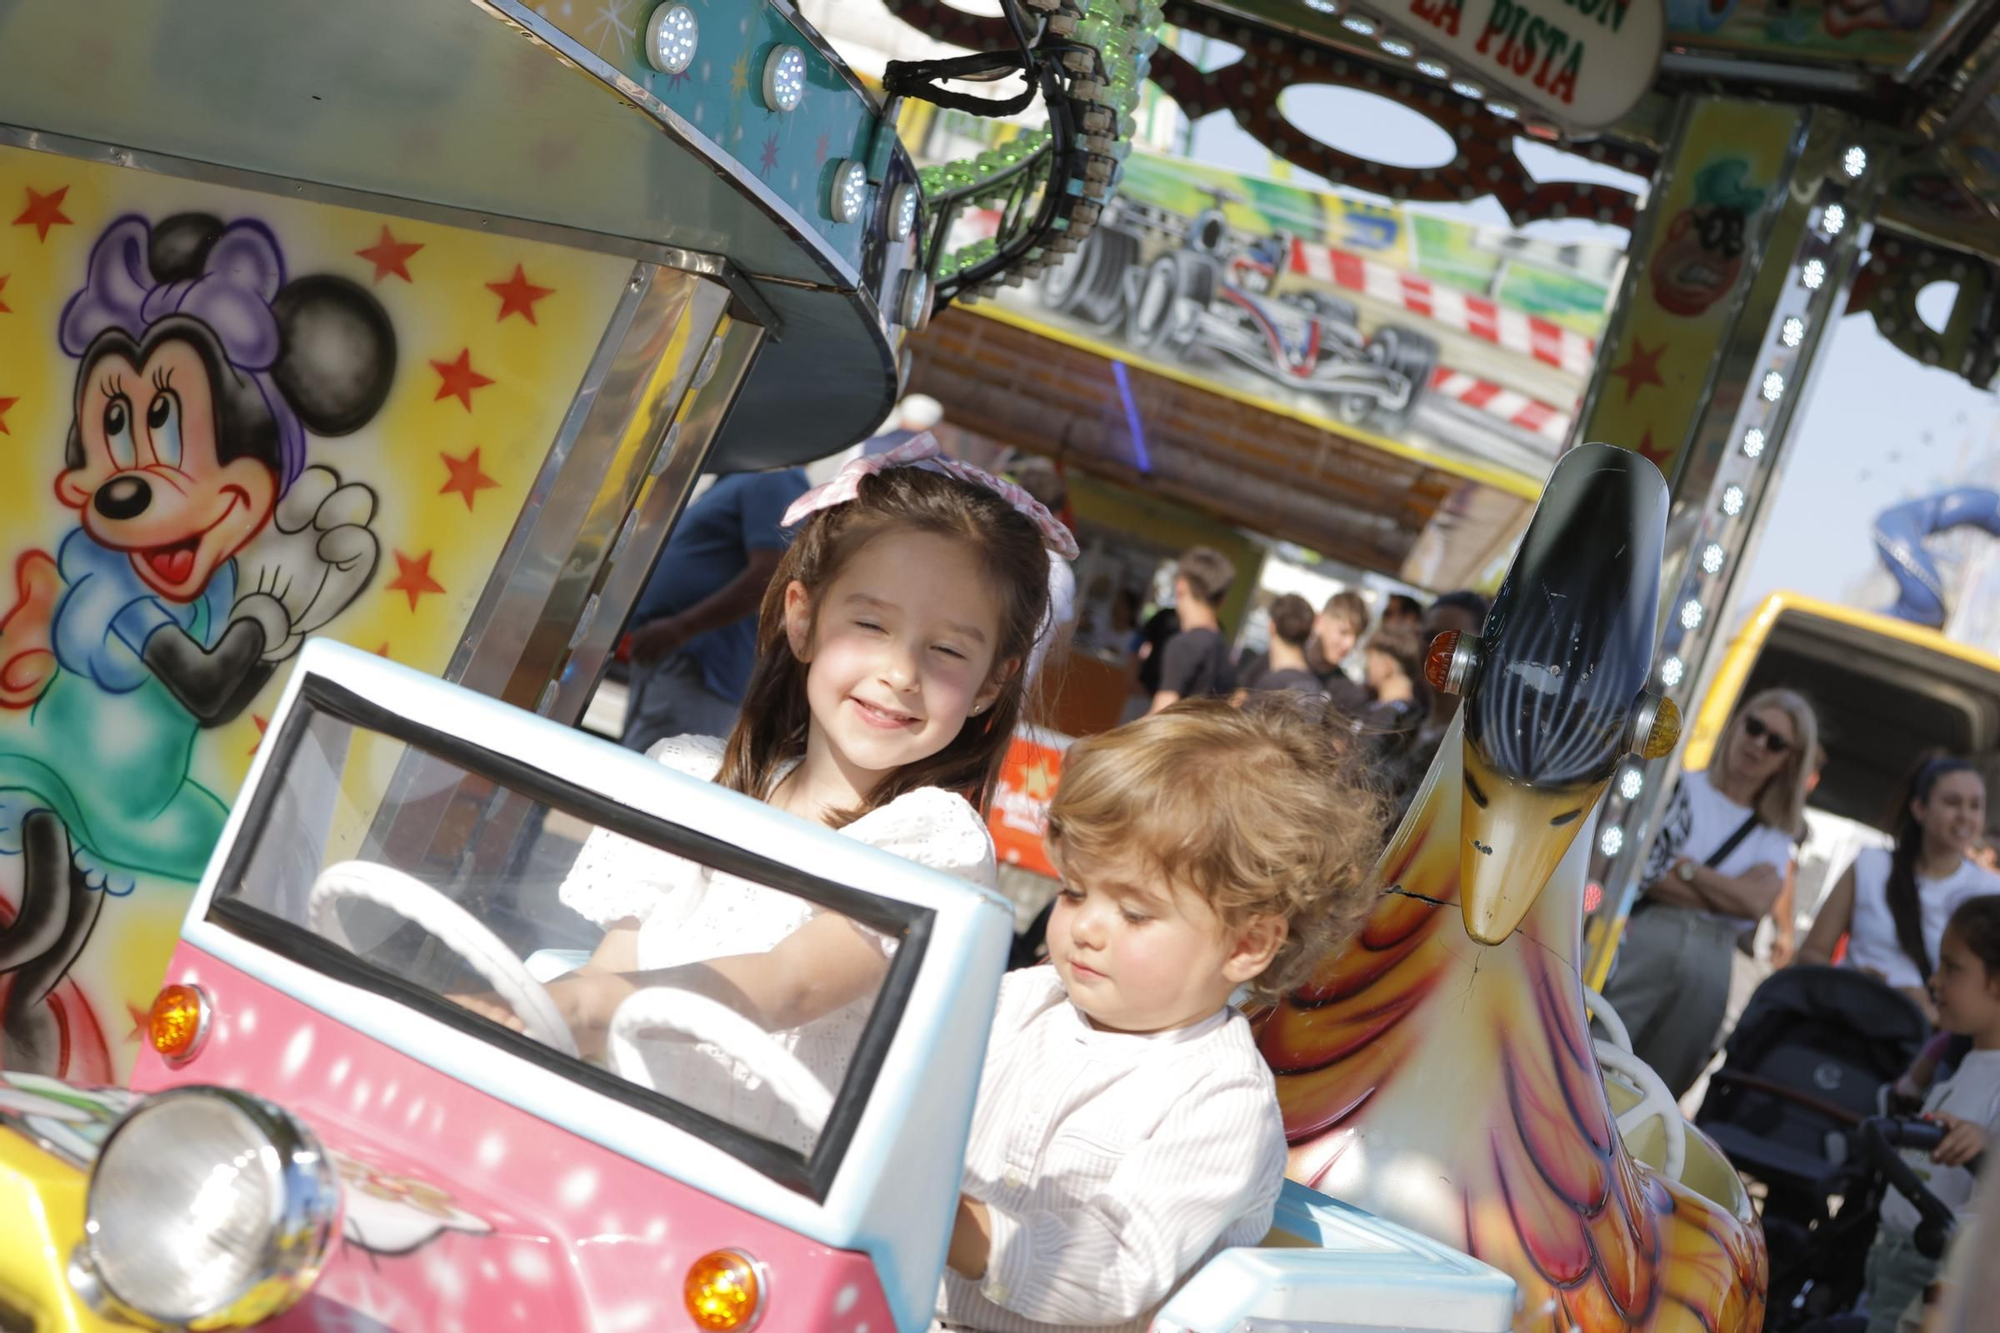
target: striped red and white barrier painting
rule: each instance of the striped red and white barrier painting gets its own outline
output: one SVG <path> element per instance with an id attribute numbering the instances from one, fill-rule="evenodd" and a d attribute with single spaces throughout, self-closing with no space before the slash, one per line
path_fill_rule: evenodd
<path id="1" fill-rule="evenodd" d="M 1401 308 L 1460 332 L 1584 378 L 1590 373 L 1596 352 L 1594 339 L 1549 321 L 1390 267 L 1349 252 L 1293 238 L 1289 262 L 1291 272 L 1336 285 Z"/>
<path id="2" fill-rule="evenodd" d="M 1558 446 L 1565 442 L 1572 421 L 1569 413 L 1488 380 L 1441 366 L 1433 375 L 1431 390 L 1433 402 L 1441 398 L 1499 419 L 1526 432 L 1543 437 Z"/>

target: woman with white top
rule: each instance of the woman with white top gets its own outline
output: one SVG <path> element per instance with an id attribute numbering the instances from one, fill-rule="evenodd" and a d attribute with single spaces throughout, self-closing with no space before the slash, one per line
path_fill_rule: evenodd
<path id="1" fill-rule="evenodd" d="M 1840 936 L 1850 937 L 1844 964 L 1866 971 L 1909 995 L 1935 1024 L 1936 1014 L 1928 988 L 1943 930 L 1960 903 L 1970 896 L 2000 893 L 2000 879 L 1970 860 L 1969 850 L 1985 833 L 1985 785 L 1978 771 L 1964 759 L 1933 758 L 1918 768 L 1898 809 L 1893 850 L 1873 848 L 1862 851 L 1836 884 L 1819 911 L 1799 955 L 1802 963 L 1829 964 Z"/>
<path id="2" fill-rule="evenodd" d="M 1778 896 L 1804 824 L 1807 762 L 1817 743 L 1816 719 L 1804 699 L 1789 690 L 1773 689 L 1754 695 L 1734 716 L 1717 745 L 1709 772 L 1684 772 L 1670 803 L 1642 880 L 1646 890 L 1634 908 L 1605 995 L 1630 1030 L 1635 1053 L 1653 1067 L 1677 1098 L 1692 1087 L 1714 1050 L 1726 1012 L 1736 940 L 1767 913 Z"/>

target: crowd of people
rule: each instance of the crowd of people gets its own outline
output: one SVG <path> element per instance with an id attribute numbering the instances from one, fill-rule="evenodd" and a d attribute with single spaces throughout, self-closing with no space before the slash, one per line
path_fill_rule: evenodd
<path id="1" fill-rule="evenodd" d="M 1974 763 L 1948 755 L 1927 756 L 1912 773 L 1893 812 L 1893 845 L 1860 852 L 1818 906 L 1805 941 L 1795 944 L 1792 894 L 1797 846 L 1806 834 L 1804 807 L 1827 762 L 1819 720 L 1806 700 L 1788 689 L 1753 694 L 1731 717 L 1706 770 L 1683 772 L 1670 799 L 1604 995 L 1630 1033 L 1635 1053 L 1653 1067 L 1676 1098 L 1689 1093 L 1727 1037 L 1732 972 L 1741 967 L 1761 918 L 1775 916 L 1774 965 L 1852 967 L 1884 984 L 1883 1004 L 1908 1002 L 1938 1034 L 1892 1091 L 1903 1108 L 1939 1120 L 1949 1132 L 1934 1151 L 1909 1153 L 1911 1167 L 1928 1190 L 1955 1211 L 1965 1208 L 1974 1191 L 1973 1167 L 2000 1126 L 2000 884 L 1987 835 L 1985 783 Z M 1914 1206 L 1894 1193 L 1884 1206 L 1867 1269 L 1867 1333 L 1898 1333 L 1921 1320 L 1921 1296 L 1940 1266 L 1915 1243 L 1920 1217 Z"/>

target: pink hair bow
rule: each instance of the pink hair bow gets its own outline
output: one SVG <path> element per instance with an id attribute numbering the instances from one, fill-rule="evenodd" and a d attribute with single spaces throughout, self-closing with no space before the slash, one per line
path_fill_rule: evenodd
<path id="1" fill-rule="evenodd" d="M 896 467 L 921 466 L 991 490 L 1035 524 L 1047 548 L 1065 560 L 1075 560 L 1079 552 L 1073 534 L 1040 503 L 1019 486 L 943 454 L 942 448 L 933 433 L 925 432 L 883 453 L 850 460 L 832 480 L 803 494 L 785 512 L 781 526 L 792 527 L 821 510 L 832 508 L 855 499 L 861 479 Z"/>

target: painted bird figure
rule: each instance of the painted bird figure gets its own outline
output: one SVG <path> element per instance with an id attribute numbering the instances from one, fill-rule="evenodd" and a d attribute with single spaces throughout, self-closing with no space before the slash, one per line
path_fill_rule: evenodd
<path id="1" fill-rule="evenodd" d="M 1381 900 L 1360 936 L 1298 992 L 1258 1019 L 1260 1045 L 1278 1077 L 1296 1179 L 1469 1252 L 1515 1277 L 1522 1294 L 1517 1333 L 1756 1332 L 1762 1320 L 1766 1264 L 1763 1237 L 1740 1181 L 1717 1151 L 1684 1122 L 1634 1129 L 1632 1144 L 1656 1159 L 1669 1137 L 1686 1144 L 1678 1180 L 1635 1156 L 1621 1132 L 1592 1041 L 1578 966 L 1589 814 L 1625 754 L 1664 755 L 1679 733 L 1674 705 L 1644 689 L 1653 652 L 1667 501 L 1665 483 L 1650 462 L 1624 449 L 1587 443 L 1561 459 L 1479 638 L 1441 636 L 1426 661 L 1432 678 L 1465 698 L 1423 787 L 1377 869 Z"/>

